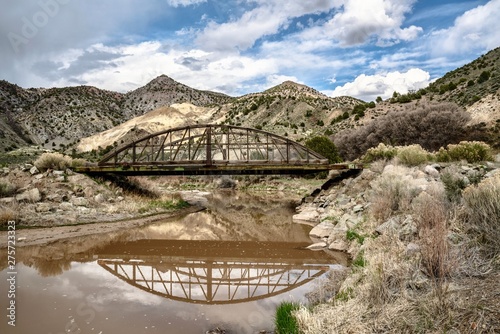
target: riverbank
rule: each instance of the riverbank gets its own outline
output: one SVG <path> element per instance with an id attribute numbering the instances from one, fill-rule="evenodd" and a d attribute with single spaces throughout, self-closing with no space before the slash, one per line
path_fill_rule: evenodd
<path id="1" fill-rule="evenodd" d="M 322 192 L 299 207 L 294 219 L 316 225 L 309 234 L 317 239 L 317 248 L 343 251 L 351 255 L 352 264 L 346 275 L 334 275 L 332 279 L 321 285 L 320 291 L 324 297 L 293 312 L 302 333 L 370 333 L 383 332 L 400 333 L 404 332 L 491 333 L 500 331 L 500 285 L 500 264 L 499 251 L 500 167 L 498 162 L 482 164 L 454 163 L 435 163 L 413 167 L 405 166 L 397 162 L 377 161 L 355 178 L 345 180 L 340 184 Z"/>

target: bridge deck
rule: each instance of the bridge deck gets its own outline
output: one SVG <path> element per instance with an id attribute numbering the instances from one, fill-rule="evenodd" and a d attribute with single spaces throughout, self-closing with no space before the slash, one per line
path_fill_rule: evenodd
<path id="1" fill-rule="evenodd" d="M 137 175 L 270 175 L 274 174 L 295 175 L 302 175 L 332 170 L 339 170 L 362 169 L 362 165 L 348 164 L 325 164 L 321 165 L 315 164 L 266 164 L 219 164 L 215 165 L 197 164 L 148 164 L 126 165 L 106 165 L 84 166 L 75 168 L 75 172 L 93 175 L 113 174 L 130 176 Z"/>

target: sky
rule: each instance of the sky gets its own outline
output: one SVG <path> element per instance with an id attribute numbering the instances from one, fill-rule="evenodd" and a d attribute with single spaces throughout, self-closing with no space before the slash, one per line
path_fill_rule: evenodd
<path id="1" fill-rule="evenodd" d="M 142 86 L 158 76 L 164 74 L 193 88 L 220 92 L 233 96 L 262 91 L 289 80 L 310 86 L 329 96 L 347 95 L 373 102 L 377 97 L 388 98 L 396 91 L 402 93 L 426 87 L 430 82 L 500 46 L 500 0 L 194 0 L 22 0 L 0 0 L 0 78 L 24 87 L 57 87 L 87 85 L 114 91 L 127 92 Z"/>

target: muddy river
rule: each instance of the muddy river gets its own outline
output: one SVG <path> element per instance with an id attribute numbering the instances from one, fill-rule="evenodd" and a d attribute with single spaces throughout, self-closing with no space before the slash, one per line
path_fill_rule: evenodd
<path id="1" fill-rule="evenodd" d="M 272 332 L 275 308 L 282 301 L 307 302 L 306 295 L 316 287 L 329 269 L 339 263 L 345 264 L 345 259 L 341 254 L 322 251 L 312 251 L 303 249 L 313 242 L 307 234 L 312 227 L 291 222 L 295 204 L 287 194 L 279 193 L 259 195 L 235 192 L 221 192 L 208 196 L 208 209 L 148 225 L 140 228 L 63 240 L 46 245 L 17 248 L 16 283 L 16 327 L 8 326 L 8 284 L 4 284 L 9 271 L 3 259 L 0 289 L 0 306 L 3 313 L 0 325 L 0 333 L 198 333 L 205 333 L 216 328 L 225 329 L 229 333 L 249 333 Z"/>

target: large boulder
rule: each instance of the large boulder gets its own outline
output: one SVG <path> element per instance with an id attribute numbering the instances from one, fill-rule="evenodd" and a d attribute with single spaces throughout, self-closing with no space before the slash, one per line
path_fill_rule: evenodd
<path id="1" fill-rule="evenodd" d="M 316 224 L 319 220 L 320 213 L 316 208 L 312 207 L 305 207 L 300 213 L 293 215 L 292 219 L 294 222 L 310 224 Z"/>
<path id="2" fill-rule="evenodd" d="M 324 221 L 314 227 L 309 233 L 310 237 L 323 238 L 328 238 L 329 236 L 332 232 L 335 227 L 335 225 L 328 221 Z"/>

